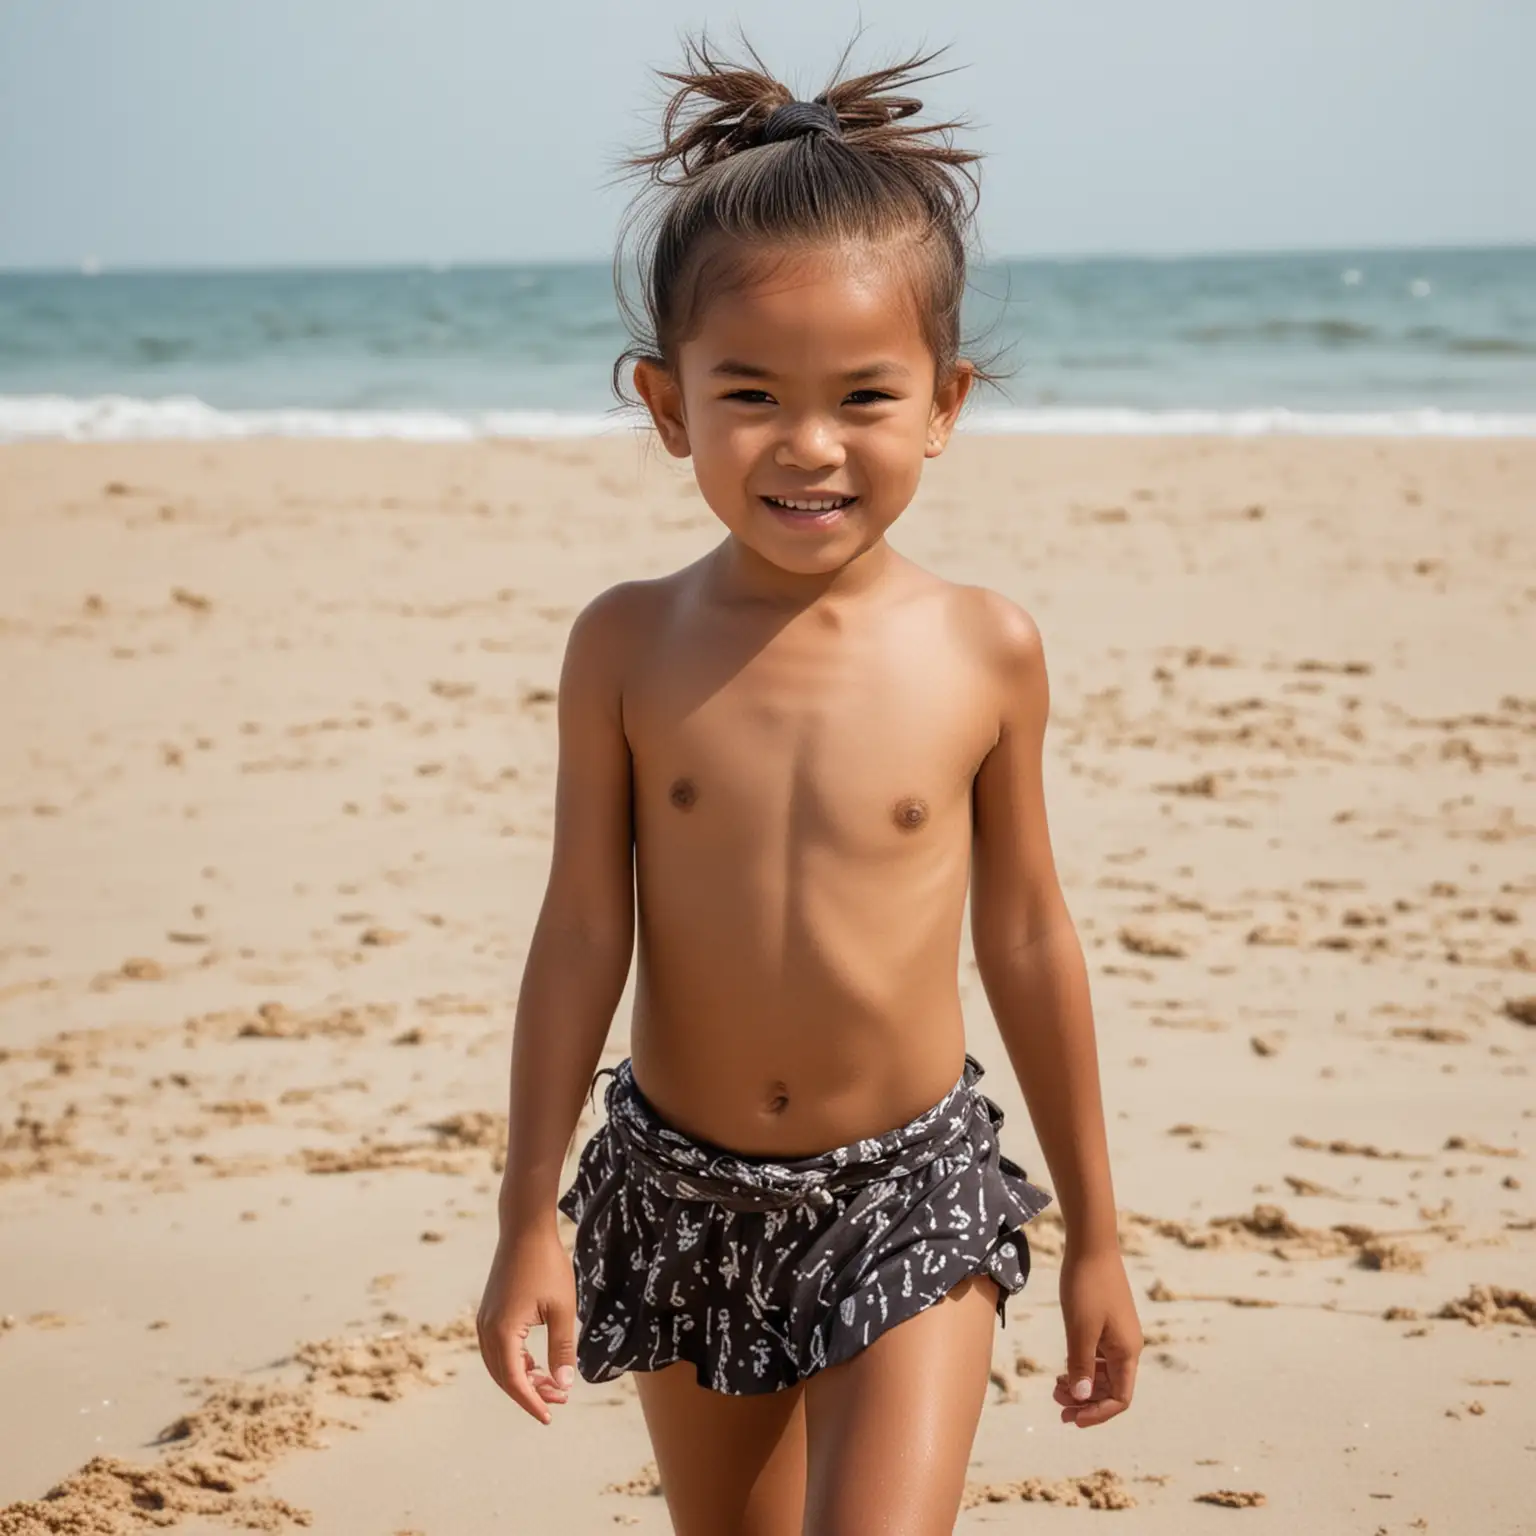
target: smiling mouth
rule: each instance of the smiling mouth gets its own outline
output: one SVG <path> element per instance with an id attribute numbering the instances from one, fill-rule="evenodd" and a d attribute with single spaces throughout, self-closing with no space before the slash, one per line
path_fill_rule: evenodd
<path id="1" fill-rule="evenodd" d="M 809 515 L 821 514 L 845 508 L 857 500 L 856 496 L 846 496 L 811 498 L 794 498 L 765 496 L 761 498 L 770 505 L 780 510 Z"/>

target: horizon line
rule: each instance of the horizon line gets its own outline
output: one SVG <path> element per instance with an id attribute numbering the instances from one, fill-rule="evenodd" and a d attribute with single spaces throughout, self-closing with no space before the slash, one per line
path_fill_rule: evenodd
<path id="1" fill-rule="evenodd" d="M 585 255 L 526 258 L 393 258 L 375 261 L 354 259 L 310 261 L 199 263 L 158 265 L 131 261 L 118 264 L 89 254 L 72 263 L 37 266 L 0 263 L 0 277 L 191 276 L 264 275 L 311 273 L 463 272 L 566 267 L 611 267 L 612 255 Z M 1353 256 L 1536 251 L 1536 239 L 1508 241 L 1456 241 L 1422 244 L 1229 247 L 1219 249 L 1117 250 L 1016 253 L 977 256 L 972 264 L 978 268 L 1003 264 L 1074 264 L 1092 262 L 1125 262 L 1212 261 L 1319 256 Z"/>

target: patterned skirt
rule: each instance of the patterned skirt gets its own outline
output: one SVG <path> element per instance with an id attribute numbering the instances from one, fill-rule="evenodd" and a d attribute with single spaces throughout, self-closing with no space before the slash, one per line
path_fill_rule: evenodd
<path id="1" fill-rule="evenodd" d="M 734 1396 L 776 1391 L 849 1358 L 884 1332 L 935 1303 L 972 1273 L 986 1273 L 999 1284 L 998 1320 L 1006 1322 L 1006 1299 L 1024 1287 L 1031 1263 L 1023 1226 L 1052 1201 L 1000 1149 L 1001 1109 L 974 1088 L 984 1069 L 968 1054 L 961 1077 L 940 1102 L 897 1129 L 813 1156 L 788 1160 L 739 1154 L 687 1137 L 665 1123 L 638 1090 L 628 1058 L 594 1076 L 612 1075 L 605 1092 L 606 1122 L 587 1142 L 558 1208 L 577 1224 L 574 1258 L 579 1320 L 578 1370 L 589 1383 L 687 1361 L 704 1387 Z"/>

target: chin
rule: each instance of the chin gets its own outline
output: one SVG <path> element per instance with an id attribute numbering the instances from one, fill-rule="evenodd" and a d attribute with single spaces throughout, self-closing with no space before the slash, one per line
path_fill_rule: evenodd
<path id="1" fill-rule="evenodd" d="M 805 576 L 828 576 L 848 565 L 862 553 L 860 548 L 846 551 L 798 552 L 759 552 L 774 565 L 791 574 Z"/>
<path id="2" fill-rule="evenodd" d="M 851 563 L 866 551 L 872 541 L 853 535 L 852 530 L 846 530 L 842 537 L 808 537 L 798 534 L 775 537 L 742 539 L 762 559 L 787 572 L 799 575 L 828 575 Z"/>

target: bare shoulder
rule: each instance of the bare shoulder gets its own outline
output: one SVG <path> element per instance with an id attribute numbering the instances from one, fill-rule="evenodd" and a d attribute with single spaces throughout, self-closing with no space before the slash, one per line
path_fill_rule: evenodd
<path id="1" fill-rule="evenodd" d="M 666 589 L 673 577 L 656 580 L 631 580 L 618 583 L 597 594 L 581 609 L 572 625 L 572 637 L 579 633 L 586 644 L 616 643 L 641 638 L 650 624 L 654 623 L 659 607 L 667 602 Z"/>
<path id="2" fill-rule="evenodd" d="M 1027 699 L 1043 705 L 1047 686 L 1043 637 L 1036 622 L 1022 606 L 992 589 L 973 585 L 952 584 L 950 590 L 957 631 L 974 661 L 994 682 L 1013 708 Z"/>
<path id="3" fill-rule="evenodd" d="M 677 599 L 678 574 L 658 579 L 625 581 L 608 588 L 590 600 L 578 614 L 571 627 L 566 648 L 566 670 L 569 674 L 619 685 L 635 661 L 644 655 L 650 643 L 662 631 Z"/>

